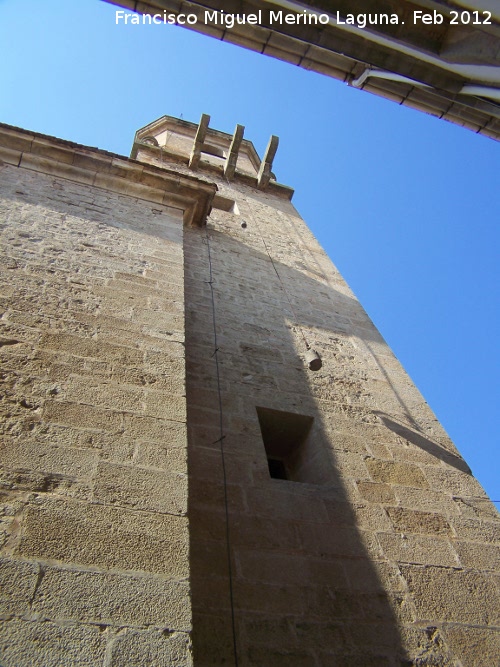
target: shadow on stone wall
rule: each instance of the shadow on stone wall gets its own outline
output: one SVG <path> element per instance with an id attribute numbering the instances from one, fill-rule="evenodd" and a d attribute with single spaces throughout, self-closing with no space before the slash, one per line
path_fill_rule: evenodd
<path id="1" fill-rule="evenodd" d="M 283 312 L 289 308 L 267 255 L 228 236 L 210 230 L 218 341 L 225 477 L 222 464 L 207 249 L 203 231 L 185 230 L 187 388 L 189 436 L 189 500 L 194 659 L 196 667 L 234 664 L 230 584 L 234 616 L 234 631 L 239 665 L 279 666 L 392 667 L 414 664 L 402 644 L 414 644 L 414 653 L 449 665 L 433 634 L 423 629 L 410 638 L 402 626 L 412 622 L 411 606 L 400 570 L 382 552 L 375 533 L 395 530 L 377 495 L 387 485 L 373 483 L 364 465 L 364 459 L 376 460 L 387 443 L 406 440 L 440 459 L 461 461 L 440 445 L 375 408 L 377 396 L 364 390 L 363 360 L 354 357 L 357 351 L 341 349 L 350 323 L 341 324 L 343 311 L 366 317 L 357 302 L 326 284 L 275 260 L 278 273 L 296 299 L 300 326 L 318 330 L 324 369 L 312 378 L 296 352 L 296 339 Z M 321 485 L 270 478 L 255 406 L 314 416 L 322 466 L 329 472 Z M 355 332 L 378 344 L 384 344 L 376 330 L 365 323 Z M 393 405 L 405 416 L 411 412 L 396 394 Z M 224 485 L 226 489 L 229 530 L 226 534 Z M 231 560 L 232 582 L 228 578 L 228 548 Z"/>

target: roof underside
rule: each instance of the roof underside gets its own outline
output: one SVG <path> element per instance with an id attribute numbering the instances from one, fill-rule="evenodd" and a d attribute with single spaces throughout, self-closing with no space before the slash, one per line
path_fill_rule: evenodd
<path id="1" fill-rule="evenodd" d="M 198 22 L 190 28 L 209 35 L 332 77 L 351 85 L 466 127 L 473 131 L 500 140 L 500 7 L 497 0 L 354 0 L 317 0 L 297 2 L 293 0 L 206 0 L 202 2 L 169 0 L 106 0 L 113 4 L 142 13 L 189 13 L 198 15 Z M 207 20 L 206 10 L 223 10 L 225 14 L 249 15 L 262 11 L 260 25 L 244 24 L 230 28 L 220 20 Z M 324 24 L 291 23 L 272 21 L 270 12 L 281 11 L 285 14 L 300 14 L 304 11 L 323 14 Z M 366 16 L 367 26 L 362 27 L 350 23 L 349 15 Z M 399 23 L 384 21 L 381 14 L 397 15 Z M 432 17 L 432 23 L 424 23 L 421 19 L 423 12 Z M 441 23 L 434 19 L 436 12 L 444 17 Z M 377 20 L 378 24 L 369 24 L 370 17 Z"/>

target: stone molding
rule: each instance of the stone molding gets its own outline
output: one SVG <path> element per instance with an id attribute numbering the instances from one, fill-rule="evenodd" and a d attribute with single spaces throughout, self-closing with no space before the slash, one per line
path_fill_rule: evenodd
<path id="1" fill-rule="evenodd" d="M 188 226 L 204 226 L 218 187 L 214 184 L 191 175 L 182 175 L 168 167 L 160 168 L 99 149 L 81 145 L 49 136 L 24 130 L 4 124 L 0 124 L 0 166 L 4 163 L 108 190 L 154 203 L 182 209 L 184 224 Z"/>

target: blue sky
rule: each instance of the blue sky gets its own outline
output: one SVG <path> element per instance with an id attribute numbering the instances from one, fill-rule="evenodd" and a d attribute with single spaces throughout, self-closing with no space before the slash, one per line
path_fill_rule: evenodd
<path id="1" fill-rule="evenodd" d="M 114 7 L 98 0 L 0 0 L 0 121 L 127 155 L 136 129 L 165 114 L 197 122 L 202 112 L 211 114 L 211 127 L 232 133 L 237 122 L 246 126 L 245 135 L 262 155 L 270 135 L 278 134 L 281 142 L 273 168 L 279 181 L 296 188 L 294 202 L 442 423 L 491 497 L 500 501 L 498 436 L 499 394 L 499 292 L 500 144 L 464 129 L 351 88 L 338 82 L 174 26 L 130 27 L 114 25 Z"/>

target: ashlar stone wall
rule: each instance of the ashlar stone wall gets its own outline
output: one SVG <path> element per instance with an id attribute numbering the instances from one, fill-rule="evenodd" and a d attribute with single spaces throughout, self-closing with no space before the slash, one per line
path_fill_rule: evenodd
<path id="1" fill-rule="evenodd" d="M 1 315 L 0 351 L 3 383 L 0 497 L 2 502 L 0 664 L 7 667 L 142 667 L 237 665 L 243 667 L 491 667 L 499 663 L 499 515 L 415 387 L 290 202 L 291 190 L 272 181 L 260 190 L 257 177 L 240 168 L 229 183 L 215 157 L 199 160 L 196 173 L 190 168 L 186 137 L 194 137 L 198 126 L 182 121 L 182 138 L 175 138 L 175 122 L 164 116 L 156 130 L 168 125 L 169 151 L 136 137 L 135 154 L 143 163 L 0 127 L 8 148 L 0 149 Z M 323 368 L 313 373 L 304 362 L 308 344 L 320 353 Z M 232 137 L 208 130 L 206 143 L 229 148 Z M 213 203 L 206 227 L 199 225 Z"/>
<path id="2" fill-rule="evenodd" d="M 186 349 L 189 445 L 189 500 L 194 659 L 200 667 L 235 664 L 260 667 L 399 667 L 403 665 L 438 665 L 442 667 L 491 667 L 500 656 L 498 583 L 500 523 L 495 509 L 423 399 L 340 276 L 287 199 L 219 179 L 220 195 L 236 201 L 239 215 L 214 209 L 206 230 L 186 230 Z M 290 414 L 313 418 L 313 424 L 301 452 L 300 473 L 294 461 L 295 479 L 271 478 L 258 412 L 281 420 L 286 439 L 294 438 Z M 304 338 L 322 356 L 323 368 L 316 373 L 306 369 Z M 216 346 L 214 341 L 210 265 L 215 306 Z"/>
<path id="3" fill-rule="evenodd" d="M 182 210 L 51 175 L 46 163 L 38 171 L 3 162 L 0 168 L 1 283 L 0 349 L 3 386 L 1 406 L 1 460 L 0 663 L 5 667 L 128 667 L 190 665 L 191 609 L 190 605 L 184 340 L 183 238 Z"/>

